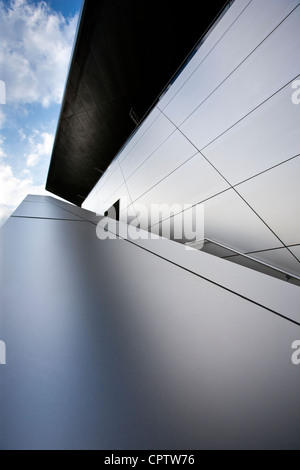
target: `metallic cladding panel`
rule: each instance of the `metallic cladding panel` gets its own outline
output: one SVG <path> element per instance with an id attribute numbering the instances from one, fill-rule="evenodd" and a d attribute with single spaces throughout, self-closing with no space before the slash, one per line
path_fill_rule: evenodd
<path id="1" fill-rule="evenodd" d="M 123 240 L 99 240 L 96 236 L 96 225 L 87 220 L 87 212 L 83 210 L 81 221 L 25 218 L 20 217 L 10 218 L 1 231 L 1 290 L 0 337 L 7 345 L 7 366 L 1 366 L 0 449 L 190 449 L 299 448 L 299 396 L 300 390 L 299 369 L 291 363 L 291 343 L 299 337 L 299 327 L 247 299 L 247 285 L 250 278 L 252 291 L 265 290 L 265 299 L 271 298 L 275 290 L 292 303 L 300 297 L 298 288 L 257 273 L 249 274 L 247 269 L 197 251 L 186 252 L 183 247 L 167 240 L 133 243 Z M 245 299 L 222 287 L 222 273 L 229 283 L 238 277 L 240 287 L 245 282 Z M 62 209 L 73 211 L 74 207 L 62 202 L 43 198 L 43 206 L 55 204 L 58 219 Z M 219 276 L 215 284 L 205 279 L 205 270 L 219 266 Z M 194 266 L 198 265 L 204 276 L 197 275 Z M 39 204 L 36 197 L 30 204 Z M 81 209 L 75 208 L 79 219 Z"/>

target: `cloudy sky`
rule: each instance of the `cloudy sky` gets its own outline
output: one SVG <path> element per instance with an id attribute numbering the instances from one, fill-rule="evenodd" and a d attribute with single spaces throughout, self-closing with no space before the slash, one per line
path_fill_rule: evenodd
<path id="1" fill-rule="evenodd" d="M 76 30 L 82 0 L 0 0 L 0 81 L 0 154 L 0 227 L 27 194 L 47 194 L 44 190 L 54 138 Z M 5 105 L 3 98 L 3 81 L 5 84 L 6 94 Z"/>

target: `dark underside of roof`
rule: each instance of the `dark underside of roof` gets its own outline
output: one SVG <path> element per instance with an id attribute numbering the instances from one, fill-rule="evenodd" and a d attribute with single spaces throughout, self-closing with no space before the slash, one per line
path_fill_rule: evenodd
<path id="1" fill-rule="evenodd" d="M 223 0 L 215 0 L 207 2 L 195 1 L 173 2 L 165 0 L 85 0 L 62 107 L 46 185 L 47 190 L 77 205 L 82 203 L 133 131 L 149 110 L 208 28 L 228 2 Z"/>

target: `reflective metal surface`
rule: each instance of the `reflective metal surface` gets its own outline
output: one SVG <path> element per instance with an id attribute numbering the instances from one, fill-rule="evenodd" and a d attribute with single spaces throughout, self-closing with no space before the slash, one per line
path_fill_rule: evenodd
<path id="1" fill-rule="evenodd" d="M 149 117 L 120 153 L 116 161 L 123 175 L 123 186 L 128 189 L 127 200 L 120 205 L 133 204 L 137 211 L 141 203 L 149 212 L 152 204 L 169 204 L 194 205 L 205 203 L 205 237 L 245 253 L 254 253 L 263 261 L 265 252 L 279 249 L 281 254 L 273 254 L 274 266 L 300 275 L 299 252 L 292 247 L 300 244 L 299 210 L 299 186 L 298 182 L 300 146 L 300 106 L 292 102 L 293 82 L 300 77 L 299 60 L 300 39 L 299 28 L 300 2 L 295 0 L 236 0 L 199 46 L 195 54 L 160 100 Z M 100 212 L 107 209 L 106 201 L 116 200 L 125 193 L 115 189 L 114 176 L 110 174 L 105 187 L 96 186 L 84 203 L 84 207 Z M 169 221 L 162 221 L 156 225 L 150 223 L 149 230 L 159 234 L 160 227 Z M 140 216 L 141 227 L 147 229 L 149 217 Z M 177 220 L 182 219 L 182 214 L 178 214 Z"/>
<path id="2" fill-rule="evenodd" d="M 186 251 L 182 245 L 166 240 L 99 240 L 96 236 L 96 222 L 87 222 L 87 212 L 51 198 L 40 203 L 37 197 L 32 197 L 31 204 L 45 207 L 52 204 L 60 219 L 62 210 L 82 216 L 82 221 L 26 218 L 19 217 L 11 218 L 0 231 L 1 263 L 0 334 L 7 347 L 7 365 L 0 367 L 0 449 L 243 449 L 252 448 L 299 449 L 299 370 L 291 361 L 291 344 L 299 335 L 299 311 L 300 291 L 297 287 L 196 250 Z"/>

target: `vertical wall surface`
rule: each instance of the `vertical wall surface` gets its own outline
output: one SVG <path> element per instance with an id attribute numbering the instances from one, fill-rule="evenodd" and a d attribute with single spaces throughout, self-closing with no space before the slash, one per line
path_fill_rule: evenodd
<path id="1" fill-rule="evenodd" d="M 97 218 L 94 214 L 52 198 L 28 196 L 0 231 L 1 264 L 0 339 L 6 343 L 7 364 L 0 367 L 0 449 L 242 449 L 246 448 L 299 449 L 300 368 L 292 363 L 292 342 L 300 339 L 299 288 L 196 250 L 185 250 L 184 246 L 168 240 L 99 240 L 96 235 Z"/>
<path id="2" fill-rule="evenodd" d="M 128 210 L 138 215 L 141 227 L 160 234 L 163 219 L 154 223 L 138 209 L 141 204 L 150 211 L 151 205 L 157 203 L 197 205 L 205 204 L 205 237 L 299 276 L 300 264 L 299 174 L 300 170 L 300 105 L 293 99 L 300 76 L 299 54 L 300 46 L 300 5 L 298 0 L 236 0 L 207 37 L 173 84 L 161 98 L 155 108 L 116 158 L 85 201 L 84 207 L 102 214 L 120 198 L 122 207 L 121 218 L 126 221 Z"/>

